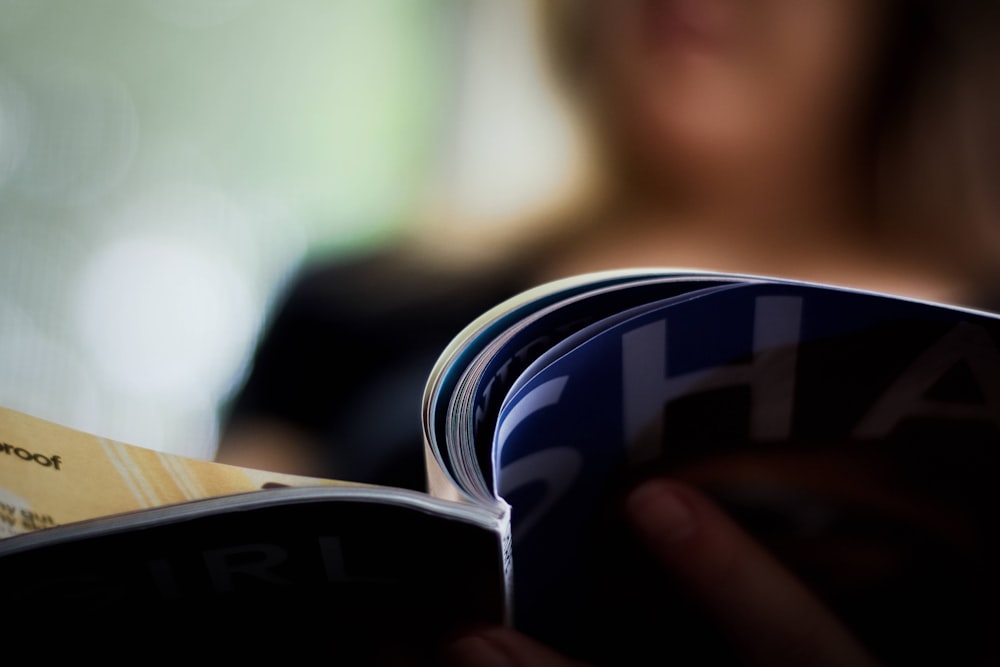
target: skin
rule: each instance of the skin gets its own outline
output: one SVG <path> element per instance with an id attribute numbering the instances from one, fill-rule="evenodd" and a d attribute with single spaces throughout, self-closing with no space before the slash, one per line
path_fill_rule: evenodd
<path id="1" fill-rule="evenodd" d="M 582 55 L 571 86 L 578 111 L 589 131 L 601 174 L 589 210 L 596 222 L 559 247 L 544 275 L 552 277 L 630 265 L 668 265 L 776 275 L 887 291 L 936 300 L 954 299 L 960 290 L 953 277 L 937 272 L 880 236 L 890 227 L 875 203 L 876 150 L 866 133 L 883 40 L 891 18 L 892 0 L 575 0 L 582 19 Z"/>
<path id="2" fill-rule="evenodd" d="M 690 188 L 714 199 L 727 190 L 746 197 L 751 188 L 774 187 L 776 180 L 804 184 L 810 179 L 834 177 L 837 182 L 850 180 L 844 170 L 858 141 L 856 124 L 862 113 L 885 13 L 884 2 L 868 0 L 627 0 L 615 2 L 595 2 L 593 44 L 588 101 L 594 111 L 597 131 L 607 136 L 619 153 L 648 171 L 676 181 L 682 169 Z"/>

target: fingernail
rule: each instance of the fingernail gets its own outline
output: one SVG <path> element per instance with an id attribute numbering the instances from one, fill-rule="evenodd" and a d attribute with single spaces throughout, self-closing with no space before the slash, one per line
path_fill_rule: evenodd
<path id="1" fill-rule="evenodd" d="M 652 480 L 641 484 L 630 493 L 626 501 L 626 512 L 630 521 L 635 529 L 642 534 L 665 544 L 679 543 L 689 537 L 695 531 L 695 521 L 690 508 L 672 485 L 658 480 Z"/>
<path id="2" fill-rule="evenodd" d="M 493 642 L 486 638 L 480 636 L 472 635 L 457 640 L 446 647 L 441 654 L 442 663 L 448 667 L 515 667 L 515 664 L 504 651 Z"/>

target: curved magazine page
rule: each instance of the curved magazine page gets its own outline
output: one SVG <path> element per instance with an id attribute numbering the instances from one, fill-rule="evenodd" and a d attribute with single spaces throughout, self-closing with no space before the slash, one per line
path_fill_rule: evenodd
<path id="1" fill-rule="evenodd" d="M 646 563 L 614 514 L 613 502 L 622 487 L 644 475 L 666 474 L 704 488 L 822 596 L 875 653 L 891 664 L 919 661 L 976 664 L 992 653 L 992 629 L 1000 621 L 994 604 L 1000 591 L 997 468 L 1000 463 L 1000 319 L 988 313 L 842 289 L 779 281 L 734 287 L 666 305 L 551 351 L 548 365 L 533 369 L 505 404 L 497 428 L 500 493 L 513 509 L 515 616 L 522 628 L 576 654 L 607 658 L 625 645 L 641 656 L 662 649 L 662 634 L 645 632 L 672 626 L 671 644 L 705 636 L 696 612 L 660 573 Z"/>
<path id="2" fill-rule="evenodd" d="M 458 483 L 454 462 L 447 457 L 447 413 L 449 402 L 465 369 L 478 353 L 506 328 L 515 324 L 524 316 L 573 294 L 592 290 L 600 286 L 636 280 L 653 275 L 673 274 L 674 270 L 656 269 L 629 269 L 574 276 L 537 286 L 498 304 L 465 327 L 440 354 L 429 376 L 423 395 L 421 419 L 424 432 L 425 452 L 430 492 L 434 496 L 457 500 L 462 498 L 471 499 L 470 492 Z"/>
<path id="3" fill-rule="evenodd" d="M 503 398 L 535 359 L 546 354 L 550 347 L 560 344 L 568 337 L 578 336 L 596 322 L 608 324 L 636 307 L 650 308 L 660 300 L 733 283 L 722 277 L 670 277 L 640 278 L 626 282 L 600 286 L 592 290 L 575 294 L 528 314 L 491 339 L 465 368 L 453 390 L 447 408 L 446 445 L 461 485 L 486 500 L 497 498 L 493 470 L 493 434 Z"/>

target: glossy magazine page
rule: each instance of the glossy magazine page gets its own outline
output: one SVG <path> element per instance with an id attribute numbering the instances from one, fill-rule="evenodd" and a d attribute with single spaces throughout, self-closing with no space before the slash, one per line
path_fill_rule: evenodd
<path id="1" fill-rule="evenodd" d="M 637 658 L 655 650 L 663 636 L 642 631 L 654 627 L 677 627 L 677 640 L 696 652 L 705 646 L 693 625 L 698 616 L 661 575 L 646 568 L 611 509 L 621 488 L 638 477 L 661 474 L 695 483 L 710 493 L 840 612 L 861 638 L 891 664 L 929 657 L 966 664 L 991 656 L 987 629 L 996 625 L 995 599 L 999 592 L 996 470 L 1000 460 L 1000 320 L 991 314 L 842 289 L 776 281 L 761 281 L 730 288 L 710 289 L 594 325 L 550 349 L 522 374 L 504 403 L 495 435 L 500 495 L 511 505 L 513 518 L 515 617 L 524 629 L 581 656 L 621 658 L 621 645 L 634 646 Z"/>
<path id="2" fill-rule="evenodd" d="M 73 429 L 36 417 L 0 407 L 0 538 L 30 531 L 118 513 L 255 490 L 271 485 L 291 486 L 345 484 L 336 481 L 275 473 L 220 464 L 157 451 L 123 443 Z"/>

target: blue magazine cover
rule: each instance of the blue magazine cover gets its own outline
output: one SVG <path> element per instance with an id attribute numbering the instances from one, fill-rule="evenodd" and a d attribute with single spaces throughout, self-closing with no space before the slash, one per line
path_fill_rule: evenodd
<path id="1" fill-rule="evenodd" d="M 746 281 L 705 288 L 631 309 L 591 324 L 543 352 L 513 383 L 499 414 L 491 443 L 499 495 L 512 507 L 515 619 L 523 628 L 571 651 L 590 641 L 585 653 L 620 651 L 624 636 L 641 656 L 663 635 L 639 630 L 664 610 L 651 579 L 636 580 L 636 563 L 621 557 L 621 533 L 601 524 L 622 485 L 644 475 L 667 474 L 702 486 L 840 610 L 857 633 L 886 655 L 910 658 L 977 656 L 984 643 L 983 629 L 998 620 L 993 603 L 998 592 L 995 471 L 1000 463 L 1000 321 L 991 314 L 824 286 L 776 281 Z M 623 592 L 630 587 L 648 592 L 645 603 Z M 855 561 L 861 553 L 874 563 L 861 569 Z M 609 621 L 619 623 L 619 633 L 609 632 Z"/>

